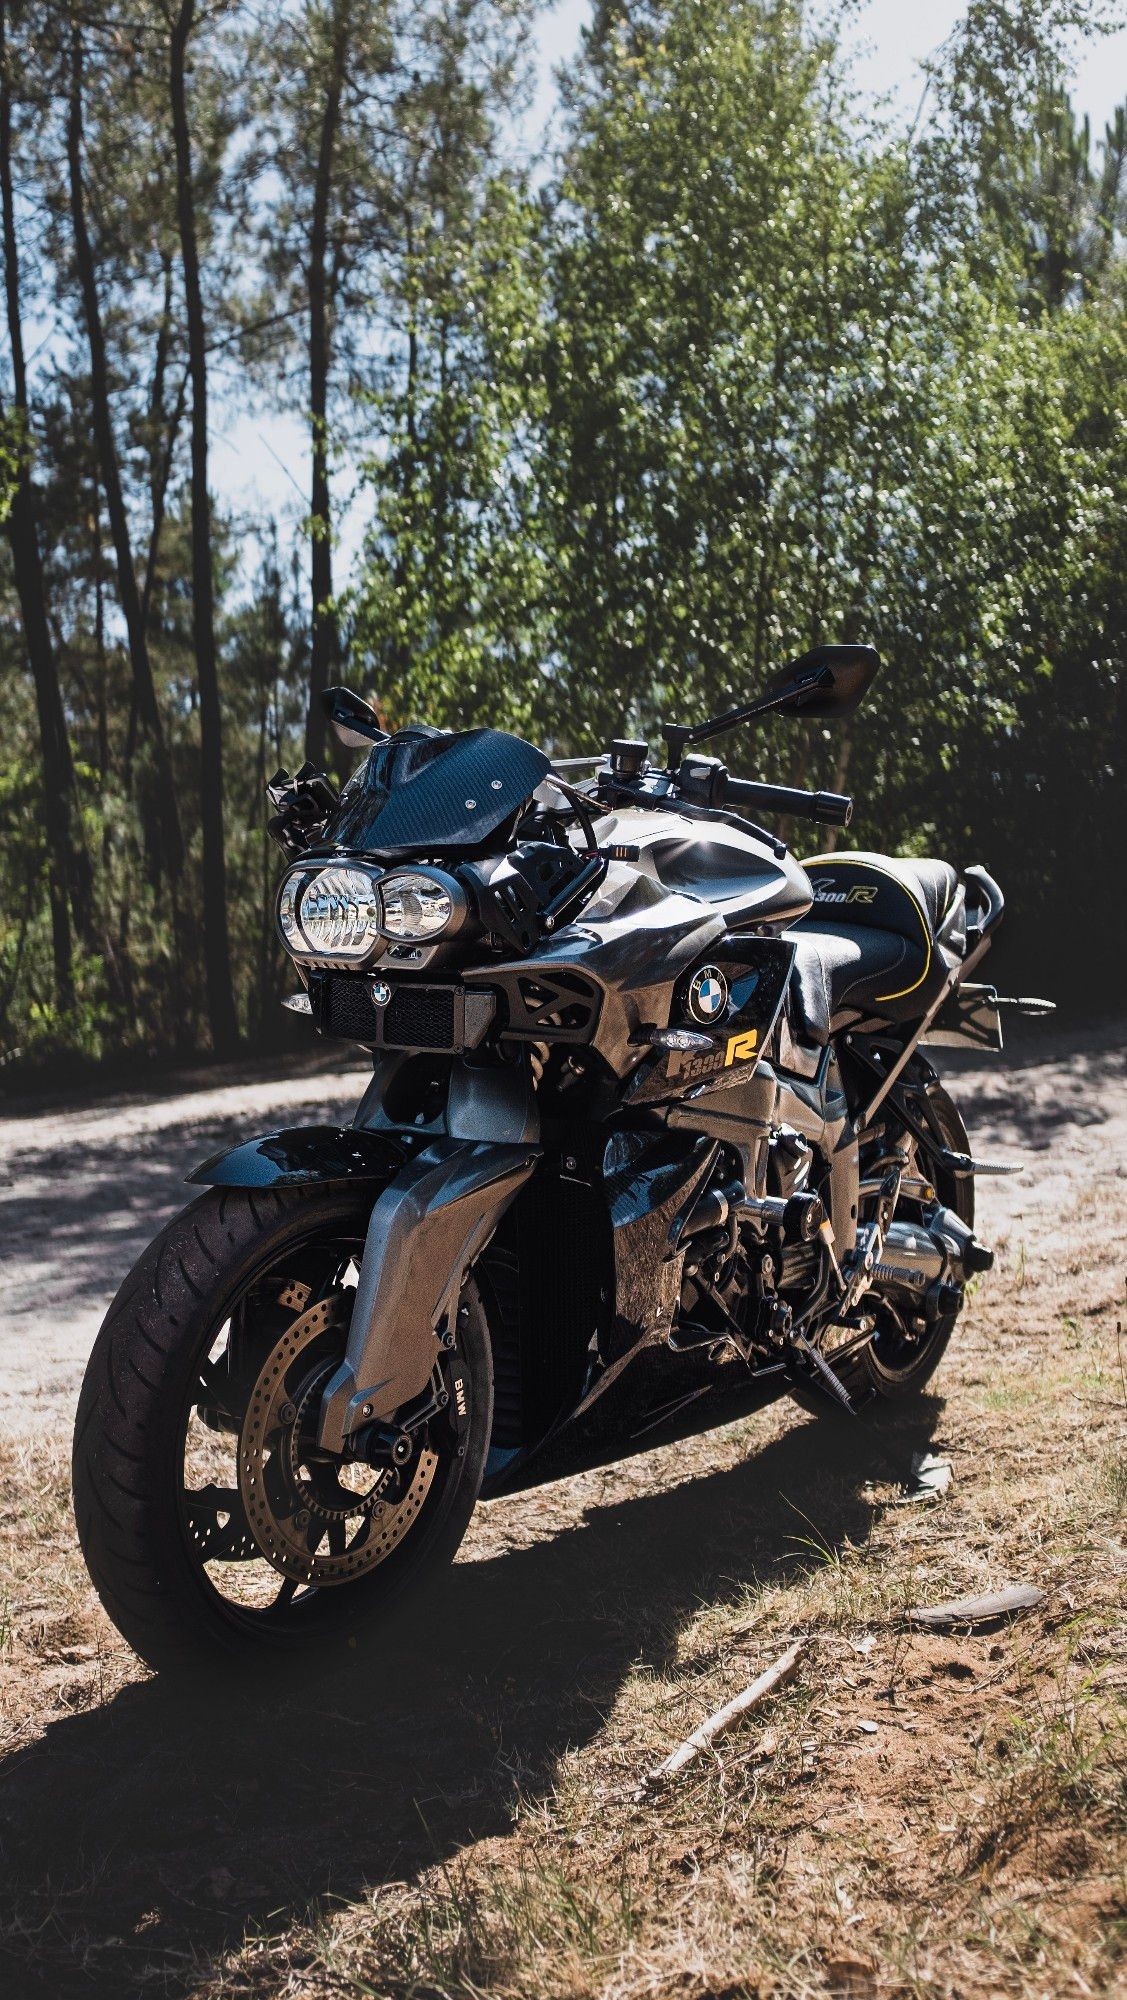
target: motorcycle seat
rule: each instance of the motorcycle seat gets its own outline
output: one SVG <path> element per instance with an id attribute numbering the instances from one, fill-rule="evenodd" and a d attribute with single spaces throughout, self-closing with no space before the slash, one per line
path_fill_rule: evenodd
<path id="1" fill-rule="evenodd" d="M 891 995 L 916 983 L 925 965 L 923 950 L 891 931 L 827 924 L 814 927 L 805 921 L 785 935 L 797 948 L 791 984 L 793 1022 L 802 1040 L 824 1045 L 843 1010 L 884 1013 L 894 1002 Z"/>
<path id="2" fill-rule="evenodd" d="M 816 857 L 803 863 L 813 889 L 814 907 L 808 921 L 819 925 L 823 920 L 893 930 L 916 942 L 922 937 L 930 944 L 943 937 L 962 906 L 961 886 L 956 870 L 944 861 L 912 857 L 894 857 L 859 851 Z"/>
<path id="3" fill-rule="evenodd" d="M 798 949 L 792 983 L 792 1008 L 798 1033 L 806 1040 L 822 1043 L 849 1018 L 872 1014 L 895 1022 L 918 1018 L 940 991 L 947 967 L 965 951 L 965 897 L 955 869 L 941 861 L 849 852 L 816 858 L 804 864 L 813 891 L 813 907 L 788 933 Z"/>

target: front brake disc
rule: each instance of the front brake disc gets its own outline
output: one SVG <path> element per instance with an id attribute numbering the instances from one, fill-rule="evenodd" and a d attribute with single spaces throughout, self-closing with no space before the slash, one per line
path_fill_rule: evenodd
<path id="1" fill-rule="evenodd" d="M 401 1541 L 415 1521 L 434 1480 L 439 1457 L 424 1441 L 411 1465 L 399 1471 L 338 1460 L 316 1447 L 314 1428 L 322 1390 L 338 1364 L 351 1310 L 351 1294 L 337 1292 L 303 1311 L 276 1343 L 253 1384 L 238 1438 L 238 1481 L 248 1526 L 262 1555 L 285 1577 L 308 1587 L 346 1583 L 378 1566 Z M 326 1353 L 310 1353 L 319 1343 Z M 347 1485 L 343 1475 L 361 1482 Z"/>

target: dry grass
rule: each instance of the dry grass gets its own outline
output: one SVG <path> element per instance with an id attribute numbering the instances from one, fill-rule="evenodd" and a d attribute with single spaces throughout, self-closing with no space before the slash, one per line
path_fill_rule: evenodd
<path id="1" fill-rule="evenodd" d="M 1124 1241 L 1106 1241 L 1106 1205 L 1077 1203 L 1068 1220 L 1071 1276 L 1024 1239 L 1010 1243 L 927 1401 L 883 1422 L 810 1421 L 786 1406 L 703 1439 L 484 1512 L 453 1582 L 453 1624 L 351 1665 L 328 1689 L 234 1706 L 205 1688 L 191 1704 L 140 1675 L 92 1603 L 72 1540 L 62 1447 L 5 1445 L 0 1466 L 0 1821 L 5 1881 L 0 1918 L 0 1990 L 7 1995 L 88 1993 L 403 2000 L 679 2000 L 760 1995 L 1083 1996 L 1127 1989 L 1127 1810 L 1124 1391 L 1119 1349 Z M 709 1711 L 740 1689 L 799 1632 L 810 1636 L 797 1680 L 664 1793 L 639 1804 L 638 1778 Z M 1038 1612 L 993 1632 L 946 1636 L 907 1629 L 905 1606 L 1030 1579 L 1048 1590 Z M 913 1450 L 926 1440 L 954 1460 L 955 1484 L 937 1506 L 896 1505 Z"/>

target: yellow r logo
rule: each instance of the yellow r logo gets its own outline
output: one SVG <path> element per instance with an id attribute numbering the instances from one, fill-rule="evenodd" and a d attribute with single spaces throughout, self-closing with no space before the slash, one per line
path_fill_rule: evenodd
<path id="1" fill-rule="evenodd" d="M 758 1037 L 756 1029 L 731 1036 L 728 1040 L 725 1057 L 725 1066 L 730 1066 L 738 1060 L 748 1060 L 756 1054 Z"/>

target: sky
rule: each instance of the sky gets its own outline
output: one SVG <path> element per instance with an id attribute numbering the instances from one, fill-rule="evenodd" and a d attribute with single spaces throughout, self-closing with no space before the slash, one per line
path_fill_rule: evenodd
<path id="1" fill-rule="evenodd" d="M 211 481 L 225 508 L 259 517 L 269 514 L 294 527 L 304 514 L 308 489 L 308 454 L 303 427 L 294 416 L 261 412 L 226 413 L 214 429 L 211 459 Z M 866 97 L 887 96 L 894 114 L 910 120 L 918 104 L 922 85 L 920 64 L 943 42 L 964 11 L 960 0 L 870 0 L 860 10 L 852 37 L 858 88 Z M 551 122 L 556 103 L 555 70 L 573 56 L 590 10 L 590 0 L 558 0 L 542 15 L 537 36 L 537 79 L 532 101 L 515 138 L 522 151 L 536 152 Z M 1073 98 L 1077 108 L 1091 117 L 1094 134 L 1099 135 L 1114 108 L 1127 97 L 1127 0 L 1120 1 L 1125 26 L 1085 47 L 1076 70 Z M 338 576 L 343 576 L 363 534 L 363 513 L 356 503 L 346 509 L 339 530 Z"/>

